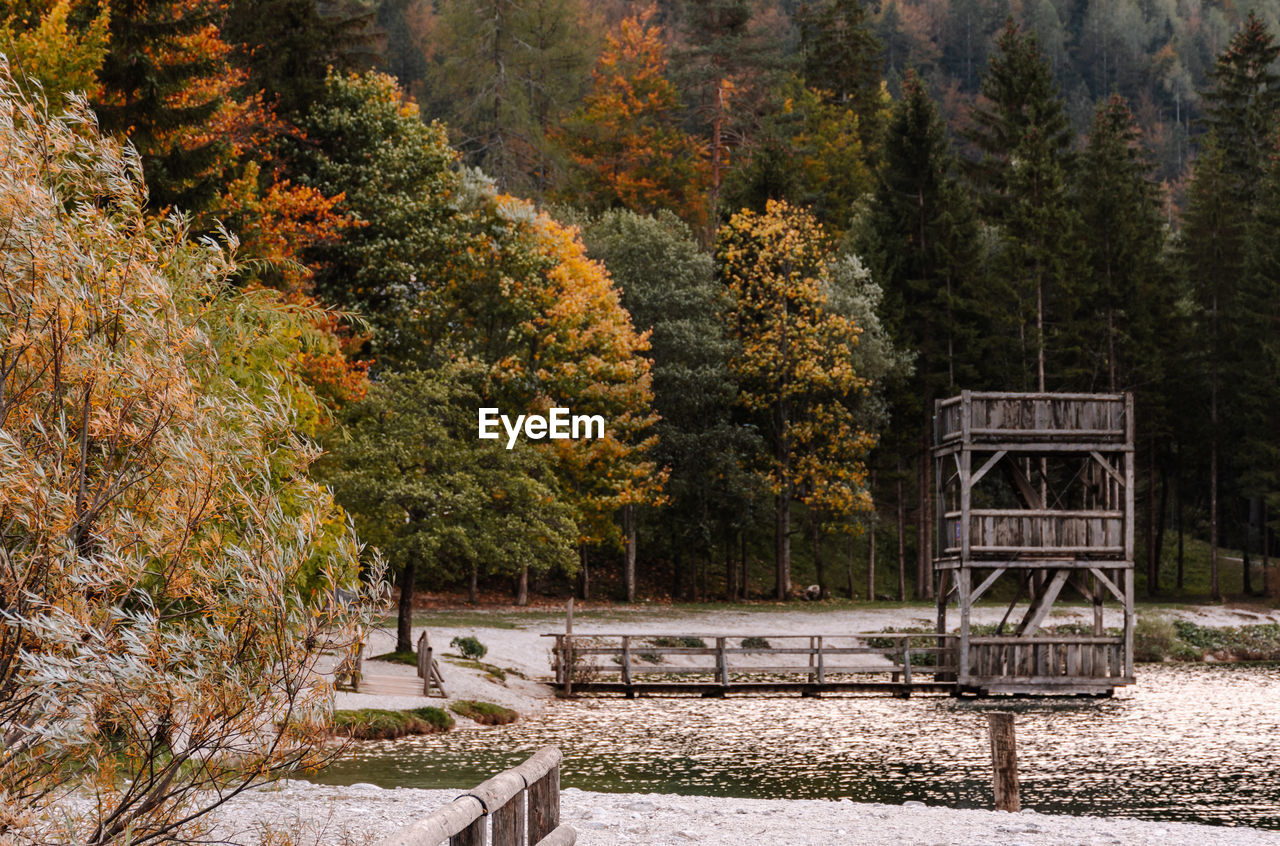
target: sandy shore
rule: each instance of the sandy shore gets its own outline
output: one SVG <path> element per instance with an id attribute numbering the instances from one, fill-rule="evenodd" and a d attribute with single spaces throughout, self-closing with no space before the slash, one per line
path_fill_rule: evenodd
<path id="1" fill-rule="evenodd" d="M 753 846 L 757 844 L 794 844 L 798 846 L 865 846 L 895 844 L 910 846 L 1161 846 L 1280 845 L 1280 833 L 1176 823 L 1159 823 L 1120 818 L 1050 816 L 1031 812 L 1017 814 L 929 807 L 914 802 L 899 806 L 821 800 L 745 799 L 688 796 L 592 793 L 569 788 L 562 793 L 562 820 L 576 829 L 580 846 L 684 846 L 695 843 L 711 846 Z M 463 791 L 399 789 L 385 790 L 369 785 L 330 787 L 288 781 L 235 799 L 218 812 L 216 836 L 238 843 L 259 843 L 267 832 L 288 832 L 293 846 L 364 846 L 452 800 Z"/>

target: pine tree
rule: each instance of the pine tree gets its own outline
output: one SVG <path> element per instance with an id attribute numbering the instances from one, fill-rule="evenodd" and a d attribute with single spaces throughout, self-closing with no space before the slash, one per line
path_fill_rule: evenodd
<path id="1" fill-rule="evenodd" d="M 981 321 L 970 303 L 972 282 L 978 268 L 977 223 L 967 197 L 954 176 L 955 159 L 947 141 L 945 127 L 920 78 L 909 69 L 887 129 L 884 158 L 863 248 L 885 291 L 887 321 L 898 346 L 916 352 L 914 378 L 895 380 L 890 391 L 893 419 L 909 425 L 895 426 L 879 453 L 893 456 L 888 465 L 913 464 L 920 480 L 922 515 L 929 513 L 931 461 L 927 436 L 935 398 L 942 398 L 977 381 L 982 347 L 975 336 Z M 923 531 L 917 559 L 917 596 L 927 596 L 932 591 L 930 534 Z M 921 432 L 919 438 L 894 433 Z"/>
<path id="2" fill-rule="evenodd" d="M 1069 271 L 1076 242 L 1076 214 L 1068 190 L 1071 133 L 1062 100 L 1033 35 L 1024 35 L 1010 18 L 982 82 L 983 101 L 973 108 L 967 137 L 981 153 L 981 159 L 969 168 L 985 220 L 997 227 L 1003 244 L 998 269 L 987 278 L 993 283 L 985 295 L 988 312 L 1007 316 L 1002 357 L 1009 379 L 1021 374 L 1017 387 L 1044 390 L 1048 387 L 1047 371 L 1053 371 L 1056 385 L 1071 385 L 1059 368 L 1076 354 L 1079 339 L 1068 334 L 1067 320 L 1078 304 Z"/>
<path id="3" fill-rule="evenodd" d="M 866 9 L 861 0 L 818 0 L 802 5 L 796 15 L 800 29 L 801 73 L 807 85 L 824 93 L 830 102 L 849 108 L 861 118 L 860 131 L 863 143 L 869 143 L 875 138 L 879 125 L 876 119 L 880 112 L 880 89 L 883 47 L 866 20 Z"/>

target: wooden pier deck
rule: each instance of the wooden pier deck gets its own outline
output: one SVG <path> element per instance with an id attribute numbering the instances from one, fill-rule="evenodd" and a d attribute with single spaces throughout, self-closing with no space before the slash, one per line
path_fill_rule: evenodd
<path id="1" fill-rule="evenodd" d="M 811 635 L 572 633 L 542 635 L 556 639 L 552 652 L 556 688 L 566 697 L 582 693 L 621 694 L 630 697 L 644 694 L 722 696 L 797 693 L 804 696 L 838 693 L 877 692 L 906 698 L 915 693 L 951 693 L 956 689 L 951 661 L 953 635 L 878 632 Z"/>

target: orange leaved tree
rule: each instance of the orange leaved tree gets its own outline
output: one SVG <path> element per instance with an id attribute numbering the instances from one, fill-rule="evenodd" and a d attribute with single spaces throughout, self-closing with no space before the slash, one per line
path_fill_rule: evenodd
<path id="1" fill-rule="evenodd" d="M 573 164 L 569 196 L 573 202 L 601 209 L 620 206 L 646 214 L 669 208 L 697 229 L 706 223 L 706 196 L 710 175 L 704 147 L 680 126 L 681 106 L 677 87 L 665 76 L 667 66 L 661 29 L 651 23 L 653 8 L 623 20 L 616 31 L 610 34 L 594 74 L 594 87 L 580 108 L 568 118 L 560 139 Z"/>

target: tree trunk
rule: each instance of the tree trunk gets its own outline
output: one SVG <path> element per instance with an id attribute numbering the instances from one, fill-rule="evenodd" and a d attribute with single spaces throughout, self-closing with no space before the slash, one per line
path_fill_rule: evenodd
<path id="1" fill-rule="evenodd" d="M 1250 551 L 1252 536 L 1253 514 L 1253 499 L 1249 498 L 1247 507 L 1242 546 L 1242 587 L 1245 595 L 1250 597 L 1253 593 Z"/>
<path id="2" fill-rule="evenodd" d="M 867 598 L 870 602 L 875 600 L 876 550 L 876 512 L 873 511 L 869 529 L 868 556 L 868 571 Z M 852 584 L 852 574 L 850 595 L 853 599 Z"/>
<path id="3" fill-rule="evenodd" d="M 1261 548 L 1262 560 L 1263 594 L 1269 597 L 1273 595 L 1274 584 L 1270 574 L 1269 547 L 1269 529 L 1267 519 L 1267 503 L 1264 496 L 1261 503 Z"/>
<path id="4" fill-rule="evenodd" d="M 1184 528 L 1183 487 L 1180 469 L 1175 484 L 1175 506 L 1177 529 L 1177 561 L 1176 586 L 1180 591 L 1184 585 Z"/>
<path id="5" fill-rule="evenodd" d="M 478 565 L 472 564 L 470 568 L 468 586 L 468 600 L 469 604 L 474 605 L 478 603 Z"/>
<path id="6" fill-rule="evenodd" d="M 811 516 L 809 521 L 810 525 L 811 542 L 813 558 L 816 572 L 816 577 L 819 588 L 819 596 L 825 598 L 827 593 L 824 562 L 822 558 L 820 525 L 817 519 Z"/>
<path id="7" fill-rule="evenodd" d="M 580 545 L 580 577 L 581 597 L 584 602 L 590 600 L 590 584 L 587 552 L 584 545 Z"/>
<path id="8" fill-rule="evenodd" d="M 934 504 L 933 465 L 930 448 L 928 418 L 926 418 L 925 434 L 922 439 L 923 444 L 922 455 L 923 469 L 922 473 L 923 491 L 921 498 L 922 506 L 922 520 L 918 545 L 922 551 L 922 570 L 924 583 L 923 598 L 932 599 L 934 595 L 933 562 L 933 524 Z M 932 408 L 932 399 L 927 404 Z"/>
<path id="9" fill-rule="evenodd" d="M 789 489 L 784 485 L 782 490 L 775 497 L 775 598 L 783 601 L 789 596 L 791 589 L 790 526 L 791 497 Z"/>
<path id="10" fill-rule="evenodd" d="M 672 601 L 680 601 L 683 587 L 682 582 L 682 573 L 683 559 L 681 546 L 677 543 L 673 558 L 671 593 Z"/>
<path id="11" fill-rule="evenodd" d="M 747 546 L 745 532 L 740 532 L 739 537 L 740 551 L 741 573 L 740 587 L 741 595 L 741 599 L 745 601 L 750 599 L 749 582 L 749 576 Z"/>
<path id="12" fill-rule="evenodd" d="M 516 605 L 522 607 L 528 605 L 528 578 L 529 574 L 528 567 L 524 566 L 518 578 L 516 598 Z"/>
<path id="13" fill-rule="evenodd" d="M 1219 586 L 1218 555 L 1218 449 L 1216 434 L 1210 444 L 1210 524 L 1209 528 L 1210 538 L 1210 594 L 1213 601 L 1221 600 L 1221 594 Z M 1214 405 L 1216 411 L 1216 401 Z"/>
<path id="14" fill-rule="evenodd" d="M 738 574 L 738 562 L 734 559 L 732 536 L 726 533 L 724 540 L 724 561 L 726 577 L 726 589 L 725 593 L 726 601 L 731 602 L 736 601 L 738 592 L 737 578 Z"/>
<path id="15" fill-rule="evenodd" d="M 897 598 L 899 602 L 905 601 L 906 584 L 905 551 L 905 504 L 903 488 L 903 481 L 901 476 L 902 468 L 901 461 L 898 465 L 899 474 L 896 482 L 897 516 L 897 554 L 898 576 L 898 593 Z"/>
<path id="16" fill-rule="evenodd" d="M 1146 532 L 1147 560 L 1147 592 L 1149 597 L 1157 596 L 1159 591 L 1158 576 L 1158 562 L 1156 556 L 1154 537 L 1154 532 L 1156 516 L 1155 475 L 1155 448 L 1154 437 L 1149 438 L 1147 509 Z"/>
<path id="17" fill-rule="evenodd" d="M 625 568 L 624 576 L 626 595 L 626 601 L 630 603 L 635 601 L 636 589 L 636 527 L 635 506 L 630 504 L 623 507 L 623 518 L 626 535 Z"/>
<path id="18" fill-rule="evenodd" d="M 1167 463 L 1162 463 L 1159 468 L 1160 482 L 1160 496 L 1157 514 L 1155 545 L 1155 556 L 1157 564 L 1157 572 L 1163 560 L 1163 547 L 1167 522 L 1169 486 L 1169 474 L 1167 468 Z"/>
<path id="19" fill-rule="evenodd" d="M 396 652 L 412 652 L 414 648 L 411 635 L 413 604 L 414 585 L 416 574 L 416 562 L 411 557 L 403 567 L 400 580 L 400 592 L 398 605 Z"/>

